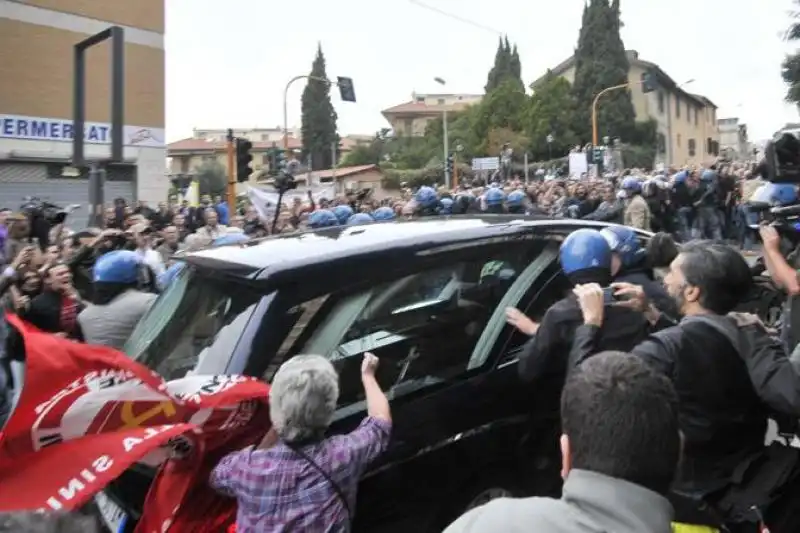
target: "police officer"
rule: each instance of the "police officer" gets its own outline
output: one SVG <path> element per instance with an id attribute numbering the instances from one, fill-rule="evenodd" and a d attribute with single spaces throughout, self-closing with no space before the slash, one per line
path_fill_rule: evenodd
<path id="1" fill-rule="evenodd" d="M 751 288 L 752 280 L 747 263 L 738 251 L 723 244 L 706 241 L 694 241 L 684 245 L 665 278 L 665 286 L 684 317 L 679 324 L 662 329 L 629 351 L 645 360 L 672 380 L 678 395 L 684 450 L 680 475 L 675 490 L 693 498 L 701 506 L 710 506 L 722 517 L 731 533 L 769 531 L 776 533 L 800 531 L 800 515 L 796 511 L 800 494 L 800 460 L 797 449 L 789 447 L 765 447 L 764 442 L 769 417 L 775 412 L 796 419 L 800 416 L 800 376 L 779 341 L 773 339 L 755 315 L 730 313 Z M 601 343 L 612 317 L 605 307 L 602 287 L 596 284 L 582 286 L 577 290 L 585 324 L 576 330 L 568 364 L 577 365 L 591 355 L 607 349 Z M 628 284 L 616 288 L 628 298 L 619 303 L 645 312 L 652 324 L 658 324 L 661 315 L 647 300 L 640 288 Z"/>
<path id="2" fill-rule="evenodd" d="M 612 226 L 600 230 L 612 250 L 612 261 L 611 272 L 615 282 L 625 282 L 642 287 L 649 301 L 653 302 L 657 309 L 673 319 L 678 318 L 678 309 L 660 282 L 656 281 L 652 269 L 647 266 L 646 250 L 641 246 L 638 235 L 633 229 L 623 226 Z"/>
<path id="3" fill-rule="evenodd" d="M 533 335 L 520 356 L 518 371 L 523 380 L 532 381 L 546 374 L 565 375 L 567 368 L 567 355 L 575 330 L 584 322 L 576 296 L 570 295 L 556 303 L 547 310 L 540 324 L 522 331 Z M 605 238 L 596 230 L 580 229 L 571 233 L 562 243 L 559 254 L 561 267 L 572 284 L 597 283 L 605 287 L 611 283 L 612 252 Z M 611 306 L 607 309 L 608 318 L 600 335 L 603 350 L 628 351 L 647 336 L 647 323 L 642 313 L 623 307 Z M 509 309 L 506 314 L 510 324 L 515 325 L 515 318 L 519 310 Z"/>
<path id="4" fill-rule="evenodd" d="M 760 227 L 759 231 L 763 245 L 763 257 L 765 265 L 774 283 L 785 291 L 788 297 L 784 307 L 782 338 L 790 352 L 794 350 L 800 340 L 800 275 L 800 245 L 787 254 L 778 231 L 772 226 L 765 225 Z M 760 203 L 768 203 L 773 206 L 781 206 L 792 205 L 800 202 L 797 192 L 797 187 L 792 184 L 779 184 L 767 183 L 759 188 L 752 196 L 751 202 Z"/>
<path id="5" fill-rule="evenodd" d="M 86 342 L 90 344 L 104 345 L 121 349 L 142 317 L 157 298 L 156 294 L 140 290 L 144 284 L 150 283 L 152 274 L 137 253 L 125 250 L 120 250 L 107 253 L 98 259 L 93 270 L 93 305 L 87 306 L 77 317 Z"/>

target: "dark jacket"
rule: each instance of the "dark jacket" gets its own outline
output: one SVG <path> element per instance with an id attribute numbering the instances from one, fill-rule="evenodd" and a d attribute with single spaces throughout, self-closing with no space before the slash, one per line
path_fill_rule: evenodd
<path id="1" fill-rule="evenodd" d="M 680 490 L 706 494 L 726 486 L 737 468 L 763 452 L 768 417 L 774 412 L 800 417 L 800 377 L 777 339 L 772 339 L 761 324 L 739 325 L 732 317 L 710 316 L 686 317 L 680 323 L 657 332 L 630 351 L 672 379 L 679 397 L 681 427 L 685 440 L 681 475 L 677 485 Z M 592 354 L 602 351 L 600 329 L 594 326 L 582 325 L 576 332 L 570 355 L 570 365 L 577 365 Z"/>

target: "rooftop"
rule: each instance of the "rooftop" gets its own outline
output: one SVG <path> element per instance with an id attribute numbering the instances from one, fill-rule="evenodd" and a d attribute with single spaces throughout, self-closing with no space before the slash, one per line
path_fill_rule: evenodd
<path id="1" fill-rule="evenodd" d="M 226 142 L 219 140 L 208 140 L 191 137 L 170 143 L 167 146 L 168 153 L 183 152 L 187 153 L 206 152 L 220 152 L 226 150 Z M 372 136 L 358 135 L 342 137 L 340 143 L 343 151 L 348 151 L 358 144 L 363 143 Z M 268 141 L 257 141 L 253 142 L 253 151 L 266 151 L 274 146 L 283 147 L 283 140 L 274 142 Z M 302 148 L 302 140 L 292 137 L 288 137 L 288 147 L 292 150 Z"/>
<path id="2" fill-rule="evenodd" d="M 626 50 L 626 54 L 631 65 L 637 65 L 654 71 L 661 86 L 667 89 L 680 94 L 686 98 L 694 100 L 698 105 L 716 108 L 718 107 L 714 103 L 704 96 L 687 92 L 657 65 L 651 62 L 640 59 L 638 52 L 634 50 Z M 575 56 L 573 55 L 549 70 L 557 76 L 560 76 L 575 65 Z M 532 90 L 544 80 L 545 74 L 536 80 L 531 85 Z"/>

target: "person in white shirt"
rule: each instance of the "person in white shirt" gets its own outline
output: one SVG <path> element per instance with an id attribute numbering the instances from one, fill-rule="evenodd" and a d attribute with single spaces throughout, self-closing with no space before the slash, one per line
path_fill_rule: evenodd
<path id="1" fill-rule="evenodd" d="M 135 243 L 136 248 L 135 252 L 140 256 L 144 264 L 148 266 L 156 277 L 164 273 L 166 269 L 160 253 L 152 248 L 152 228 L 145 224 L 140 223 L 131 227 L 128 231 Z"/>

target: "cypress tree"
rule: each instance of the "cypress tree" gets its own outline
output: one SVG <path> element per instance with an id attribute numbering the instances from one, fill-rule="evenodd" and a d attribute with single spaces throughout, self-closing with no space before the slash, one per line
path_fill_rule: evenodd
<path id="1" fill-rule="evenodd" d="M 303 164 L 307 161 L 310 155 L 312 168 L 318 170 L 331 168 L 333 164 L 332 145 L 336 144 L 337 148 L 340 139 L 337 132 L 337 114 L 332 104 L 330 94 L 330 84 L 322 80 L 327 80 L 325 59 L 320 44 L 309 75 L 314 78 L 309 79 L 302 95 L 302 123 L 301 128 L 303 148 Z"/>
<path id="2" fill-rule="evenodd" d="M 488 93 L 494 90 L 508 80 L 513 80 L 515 84 L 519 85 L 520 89 L 524 90 L 524 85 L 521 78 L 521 62 L 516 45 L 512 47 L 507 37 L 500 37 L 494 63 L 494 64 L 488 75 L 485 92 Z"/>
<path id="3" fill-rule="evenodd" d="M 596 95 L 605 88 L 628 83 L 629 63 L 620 34 L 620 23 L 619 0 L 613 0 L 613 4 L 609 5 L 609 0 L 591 0 L 584 11 L 577 49 L 575 55 L 575 77 L 573 88 L 577 108 L 575 130 L 584 142 L 591 139 L 591 106 Z M 598 105 L 598 128 L 599 136 L 619 137 L 625 140 L 633 140 L 635 133 L 635 114 L 629 89 L 619 89 L 603 95 Z"/>

